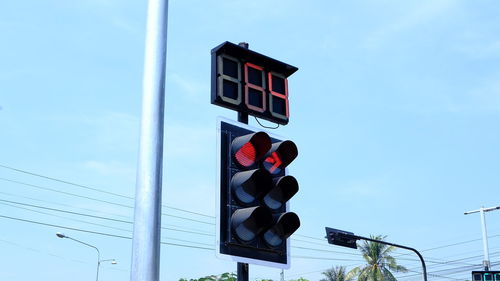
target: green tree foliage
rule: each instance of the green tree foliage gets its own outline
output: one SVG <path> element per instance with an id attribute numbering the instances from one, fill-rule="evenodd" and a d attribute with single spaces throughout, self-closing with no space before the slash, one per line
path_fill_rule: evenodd
<path id="1" fill-rule="evenodd" d="M 326 277 L 320 280 L 321 281 L 350 281 L 354 279 L 354 277 L 352 276 L 347 276 L 346 268 L 342 266 L 336 266 L 321 273 Z"/>
<path id="2" fill-rule="evenodd" d="M 196 279 L 185 279 L 183 278 L 178 281 L 236 281 L 237 279 L 237 277 L 235 273 L 224 273 L 218 276 L 214 275 L 213 275 Z"/>
<path id="3" fill-rule="evenodd" d="M 237 275 L 234 273 L 224 273 L 220 275 L 219 276 L 213 275 L 196 279 L 187 279 L 183 278 L 178 281 L 237 281 Z M 302 278 L 291 280 L 287 280 L 290 281 L 310 281 L 301 277 Z M 259 280 L 255 280 L 258 281 L 274 281 L 271 279 L 261 279 Z"/>
<path id="4" fill-rule="evenodd" d="M 395 247 L 375 242 L 365 241 L 361 245 L 357 244 L 363 256 L 367 263 L 366 265 L 354 268 L 347 275 L 349 278 L 357 276 L 357 281 L 396 281 L 396 280 L 391 271 L 396 272 L 405 272 L 409 271 L 405 267 L 398 265 L 394 257 L 389 254 L 394 251 Z M 369 236 L 373 239 L 378 240 L 384 240 L 386 236 L 379 236 Z"/>

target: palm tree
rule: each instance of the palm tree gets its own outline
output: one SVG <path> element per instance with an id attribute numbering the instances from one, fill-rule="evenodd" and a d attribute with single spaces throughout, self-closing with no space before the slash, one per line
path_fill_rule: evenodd
<path id="1" fill-rule="evenodd" d="M 350 276 L 347 276 L 346 272 L 346 268 L 343 266 L 337 266 L 330 269 L 329 269 L 322 273 L 326 278 L 321 279 L 320 281 L 350 281 L 354 278 Z"/>
<path id="2" fill-rule="evenodd" d="M 364 241 L 362 245 L 358 245 L 363 256 L 367 263 L 367 265 L 354 268 L 347 275 L 350 277 L 358 276 L 357 281 L 397 281 L 391 271 L 396 272 L 406 272 L 408 271 L 404 266 L 398 265 L 394 257 L 389 254 L 394 251 L 395 247 L 375 242 L 368 241 Z M 377 236 L 370 236 L 371 239 L 379 240 L 383 240 L 387 237 L 379 235 Z"/>

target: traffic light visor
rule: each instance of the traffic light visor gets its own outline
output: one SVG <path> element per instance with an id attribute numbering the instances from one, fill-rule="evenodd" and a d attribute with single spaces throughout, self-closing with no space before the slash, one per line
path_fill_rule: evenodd
<path id="1" fill-rule="evenodd" d="M 292 176 L 284 176 L 274 181 L 275 184 L 273 189 L 263 198 L 264 203 L 270 208 L 274 210 L 278 209 L 281 207 L 297 193 L 299 189 L 297 180 Z"/>
<path id="2" fill-rule="evenodd" d="M 271 148 L 267 154 L 266 153 L 265 159 L 263 163 L 264 168 L 268 170 L 272 174 L 278 174 L 284 169 L 297 157 L 298 153 L 297 147 L 294 142 L 288 140 L 272 144 Z"/>
<path id="3" fill-rule="evenodd" d="M 247 242 L 252 241 L 255 237 L 261 233 L 266 229 L 272 224 L 272 216 L 271 212 L 267 209 L 260 206 L 241 209 L 235 211 L 231 218 L 232 228 L 238 239 Z"/>
<path id="4" fill-rule="evenodd" d="M 237 200 L 244 204 L 249 204 L 253 202 L 258 199 L 262 198 L 272 187 L 273 182 L 270 174 L 266 170 L 260 169 L 256 169 L 254 170 L 246 171 L 237 173 L 232 177 L 231 182 L 231 188 L 234 195 L 236 196 Z"/>
<path id="5" fill-rule="evenodd" d="M 292 234 L 300 227 L 300 222 L 299 218 L 296 214 L 292 212 L 287 212 L 289 213 L 282 214 L 278 219 L 276 223 L 272 228 L 265 232 L 263 236 L 265 241 L 269 246 L 274 247 L 278 247 Z"/>
<path id="6" fill-rule="evenodd" d="M 271 147 L 271 140 L 268 134 L 264 132 L 259 132 L 251 134 L 245 135 L 234 139 L 231 146 L 233 155 L 236 162 L 239 165 L 246 168 L 254 166 L 256 162 L 260 160 L 266 153 Z"/>

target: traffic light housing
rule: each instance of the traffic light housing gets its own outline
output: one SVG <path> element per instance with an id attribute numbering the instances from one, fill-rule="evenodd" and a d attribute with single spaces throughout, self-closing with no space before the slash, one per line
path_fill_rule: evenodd
<path id="1" fill-rule="evenodd" d="M 500 281 L 500 271 L 472 271 L 472 281 Z"/>
<path id="2" fill-rule="evenodd" d="M 225 120 L 220 120 L 218 126 L 219 149 L 218 198 L 219 213 L 217 223 L 217 239 L 218 255 L 242 262 L 285 268 L 289 267 L 290 253 L 287 238 L 300 227 L 300 219 L 296 214 L 288 211 L 288 202 L 298 191 L 298 181 L 292 176 L 286 174 L 286 167 L 299 155 L 296 145 L 291 141 L 269 136 L 266 132 L 254 130 L 248 126 Z"/>
<path id="3" fill-rule="evenodd" d="M 349 232 L 332 228 L 326 227 L 325 226 L 326 236 L 329 244 L 330 244 L 357 249 L 357 242 L 356 244 L 357 239 L 352 232 Z"/>

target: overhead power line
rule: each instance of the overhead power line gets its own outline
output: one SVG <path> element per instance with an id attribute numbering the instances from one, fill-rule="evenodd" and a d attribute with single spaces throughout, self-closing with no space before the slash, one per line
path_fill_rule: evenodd
<path id="1" fill-rule="evenodd" d="M 81 232 L 99 235 L 116 238 L 125 239 L 132 239 L 132 237 L 125 236 L 107 233 L 88 230 L 60 225 L 46 223 L 29 220 L 20 218 L 13 217 L 2 215 L 0 213 L 0 218 L 2 218 L 34 224 L 52 227 L 55 228 L 64 229 Z M 214 250 L 214 248 L 211 248 L 195 246 L 180 244 L 165 242 L 161 242 L 161 244 L 175 246 L 190 248 L 209 250 Z"/>
<path id="2" fill-rule="evenodd" d="M 44 175 L 32 172 L 17 168 L 11 167 L 0 163 L 0 167 L 6 169 L 33 176 L 53 181 L 81 188 L 101 193 L 115 196 L 131 200 L 134 200 L 134 197 L 128 196 L 121 194 L 107 191 L 86 185 L 76 183 L 51 177 Z M 162 207 L 163 207 L 179 211 L 196 215 L 214 219 L 216 217 L 209 215 L 184 209 L 163 204 Z"/>
<path id="3" fill-rule="evenodd" d="M 0 168 L 8 169 L 17 172 L 69 185 L 93 191 L 126 199 L 133 200 L 133 197 L 103 190 L 89 186 L 55 178 L 12 167 L 6 165 L 0 164 Z M 2 180 L 44 190 L 87 199 L 104 203 L 132 209 L 132 206 L 95 198 L 58 190 L 50 188 L 12 180 L 3 178 L 0 178 Z M 482 239 L 474 239 L 455 243 L 436 247 L 423 250 L 421 251 L 428 251 L 465 244 L 477 241 Z M 174 210 L 210 218 L 216 218 L 212 216 L 166 205 L 162 205 L 163 207 Z M 215 223 L 202 221 L 184 217 L 163 213 L 163 215 L 210 225 L 215 225 Z M 295 248 L 325 252 L 336 253 L 350 255 L 356 255 L 351 253 L 331 251 L 304 247 L 293 247 Z M 324 239 L 303 235 L 297 234 L 294 236 L 319 241 L 326 241 Z M 450 264 L 453 262 L 440 262 L 434 261 L 435 266 Z M 295 239 L 294 240 L 301 242 L 320 245 L 320 244 L 303 240 Z M 103 217 L 84 214 L 90 217 L 96 218 L 105 218 Z M 63 211 L 69 214 L 75 214 L 78 212 Z M 310 257 L 316 259 L 321 259 L 332 260 L 327 258 Z M 500 236 L 500 235 L 490 235 L 491 238 Z M 54 211 L 55 208 L 47 208 L 47 210 Z M 183 231 L 178 229 L 168 229 L 175 231 Z M 215 236 L 213 234 L 205 233 L 205 235 Z M 184 240 L 186 242 L 194 243 L 195 242 Z M 303 256 L 297 256 L 300 258 L 307 258 Z M 124 220 L 114 220 L 117 222 Z M 410 255 L 405 253 L 400 255 Z M 33 206 L 27 206 L 31 207 L 37 208 Z M 127 223 L 131 223 L 128 220 Z"/>
<path id="4" fill-rule="evenodd" d="M 108 225 L 79 220 L 71 218 L 59 216 L 52 214 L 35 210 L 30 209 L 28 208 L 33 208 L 52 211 L 57 212 L 65 213 L 73 215 L 82 216 L 97 219 L 129 224 L 134 224 L 131 221 L 119 220 L 111 218 L 100 216 L 91 215 L 83 213 L 68 211 L 60 209 L 47 207 L 8 200 L 0 199 L 0 204 L 2 204 L 17 208 L 46 215 L 53 216 L 60 218 L 72 220 L 79 222 L 115 230 L 123 231 L 131 233 L 132 231 L 128 229 L 119 228 Z M 307 247 L 295 246 L 291 246 L 292 248 L 312 251 L 319 252 L 338 254 L 344 254 L 357 255 L 352 253 L 347 253 L 329 250 Z M 208 233 L 196 231 L 192 231 L 183 229 L 178 229 L 167 227 L 161 227 L 161 229 L 180 232 L 208 236 L 213 237 L 216 235 L 213 233 Z M 174 238 L 170 238 L 170 240 L 178 240 L 178 241 L 204 245 L 208 245 L 208 244 Z"/>
<path id="5" fill-rule="evenodd" d="M 130 215 L 128 216 L 120 214 L 114 213 L 112 213 L 108 211 L 104 211 L 86 208 L 78 207 L 76 207 L 73 205 L 50 201 L 37 198 L 33 198 L 33 197 L 14 194 L 0 191 L 0 194 L 6 195 L 10 197 L 26 199 L 33 201 L 59 206 L 66 207 L 73 209 L 83 210 L 84 211 L 88 211 L 101 214 L 104 213 L 114 216 L 119 217 L 130 219 L 131 217 Z"/>
<path id="6" fill-rule="evenodd" d="M 11 205 L 10 204 L 16 204 L 18 205 L 47 210 L 75 215 L 87 217 L 100 219 L 110 221 L 123 223 L 130 224 L 134 223 L 131 221 L 119 220 L 117 219 L 100 216 L 91 215 L 83 213 L 68 211 L 60 209 L 54 208 L 50 208 L 42 206 L 13 201 L 0 199 L 0 203 L 11 203 L 8 205 L 13 207 L 20 208 L 43 214 L 48 215 L 59 217 L 53 214 L 46 213 Z M 183 227 L 175 226 L 176 227 L 181 228 L 179 229 L 168 227 L 161 227 L 161 229 L 174 231 L 179 232 L 209 236 L 214 236 L 215 234 L 198 231 L 187 230 Z M 131 230 L 127 230 L 113 227 L 106 225 L 98 224 L 85 221 L 78 220 L 72 219 L 73 220 L 81 222 L 114 229 L 131 232 Z M 63 217 L 62 218 L 68 219 L 70 218 Z"/>
<path id="7" fill-rule="evenodd" d="M 133 206 L 129 205 L 122 204 L 109 201 L 81 195 L 69 192 L 62 191 L 37 185 L 35 185 L 23 182 L 12 180 L 0 177 L 0 180 L 17 184 L 27 186 L 34 188 L 53 192 L 63 194 L 70 196 L 86 199 L 94 201 L 113 205 L 130 209 L 134 208 Z M 215 222 L 208 222 L 190 218 L 164 213 L 162 211 L 162 215 L 195 222 L 210 225 L 215 225 Z"/>

